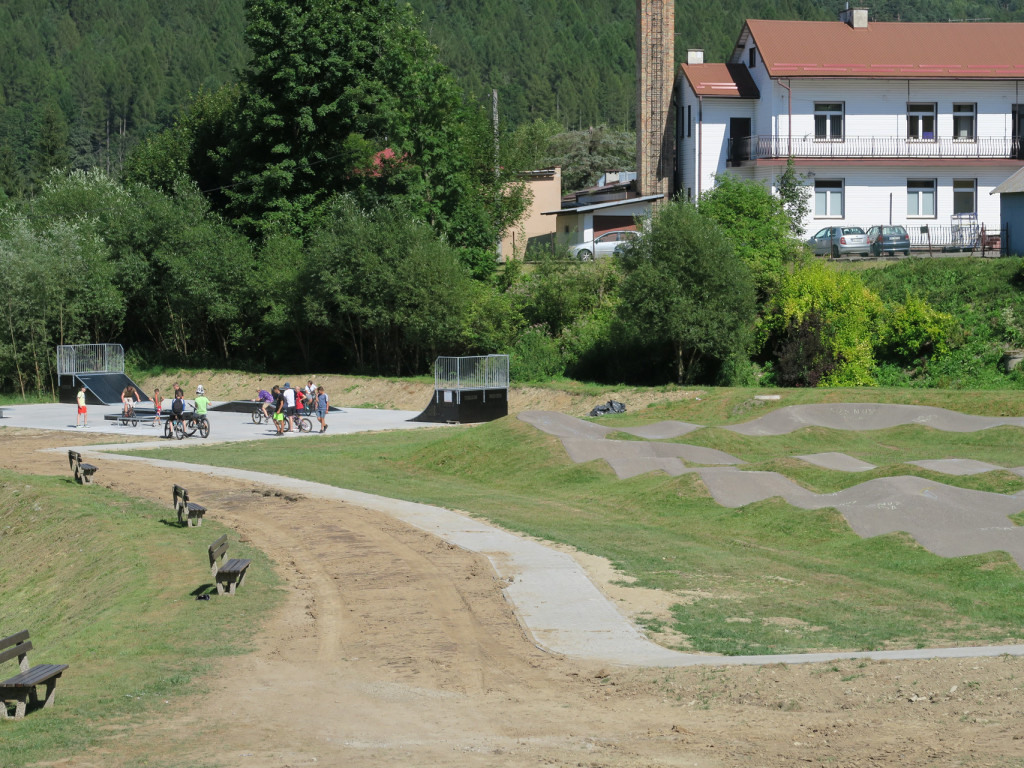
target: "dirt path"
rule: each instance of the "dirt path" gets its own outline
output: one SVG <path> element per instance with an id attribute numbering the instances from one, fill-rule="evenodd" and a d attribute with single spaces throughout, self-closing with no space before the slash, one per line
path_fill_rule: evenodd
<path id="1" fill-rule="evenodd" d="M 278 561 L 286 584 L 287 600 L 268 621 L 252 655 L 227 660 L 202 695 L 174 704 L 144 727 L 111 739 L 100 749 L 59 764 L 74 766 L 183 765 L 210 764 L 256 767 L 317 765 L 342 766 L 644 766 L 935 765 L 1018 766 L 1021 752 L 1024 662 L 1017 659 L 855 662 L 787 667 L 654 670 L 599 669 L 540 652 L 522 632 L 487 562 L 380 514 L 355 507 L 272 494 L 267 488 L 194 474 L 186 484 L 222 520 Z M 65 444 L 69 436 L 5 430 L 0 441 L 0 465 L 30 473 L 67 474 L 66 460 L 59 454 L 35 454 L 36 449 Z M 182 477 L 127 462 L 97 481 L 129 495 L 168 503 L 166 488 Z"/>

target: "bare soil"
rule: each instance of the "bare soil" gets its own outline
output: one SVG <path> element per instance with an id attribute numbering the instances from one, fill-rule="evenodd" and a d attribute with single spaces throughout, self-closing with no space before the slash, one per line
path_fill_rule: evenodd
<path id="1" fill-rule="evenodd" d="M 311 377 L 317 385 L 323 385 L 333 405 L 344 407 L 371 407 L 419 411 L 426 407 L 433 393 L 433 382 L 427 380 L 389 379 L 338 375 L 315 375 Z M 583 417 L 595 406 L 612 399 L 624 402 L 630 410 L 638 410 L 654 402 L 693 399 L 702 393 L 696 390 L 674 389 L 663 391 L 646 388 L 626 388 L 604 392 L 599 396 L 535 387 L 515 387 L 509 390 L 509 410 L 514 413 L 526 410 L 550 410 Z M 201 383 L 212 401 L 253 400 L 259 389 L 289 383 L 296 387 L 305 386 L 309 376 L 296 376 L 289 379 L 264 375 L 208 370 L 204 371 L 180 371 L 174 375 L 164 375 L 138 381 L 144 392 L 151 393 L 155 386 L 167 394 L 177 382 L 189 394 Z"/>
<path id="2" fill-rule="evenodd" d="M 1024 660 L 1012 658 L 891 662 L 849 661 L 826 664 L 734 668 L 628 669 L 583 664 L 538 650 L 521 627 L 487 561 L 378 513 L 353 506 L 274 494 L 270 488 L 197 474 L 186 481 L 195 498 L 279 563 L 287 597 L 259 631 L 251 654 L 224 660 L 202 684 L 205 692 L 170 702 L 145 725 L 131 730 L 110 722 L 111 736 L 93 751 L 50 765 L 73 766 L 308 766 L 566 766 L 642 768 L 665 766 L 1019 766 L 1024 748 Z M 68 435 L 5 429 L 0 440 L 0 465 L 28 473 L 67 474 L 64 456 L 34 451 L 67 443 Z M 130 496 L 168 503 L 166 489 L 182 475 L 127 462 L 97 475 L 96 481 Z M 580 559 L 626 613 L 657 612 L 688 598 L 611 584 L 619 579 L 606 562 L 585 556 Z"/>

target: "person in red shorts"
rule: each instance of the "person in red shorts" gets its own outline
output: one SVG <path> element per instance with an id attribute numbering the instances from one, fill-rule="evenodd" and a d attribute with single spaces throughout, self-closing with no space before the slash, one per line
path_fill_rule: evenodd
<path id="1" fill-rule="evenodd" d="M 80 426 L 87 429 L 87 417 L 86 394 L 85 396 L 86 388 L 83 384 L 80 389 L 76 398 L 77 402 L 76 429 Z"/>

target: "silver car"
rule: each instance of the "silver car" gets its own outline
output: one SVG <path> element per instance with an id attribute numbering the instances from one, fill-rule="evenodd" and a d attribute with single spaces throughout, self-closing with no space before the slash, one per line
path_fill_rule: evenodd
<path id="1" fill-rule="evenodd" d="M 870 255 L 870 247 L 866 233 L 862 228 L 849 226 L 831 226 L 820 230 L 807 240 L 807 244 L 816 255 L 828 255 L 834 258 L 844 255 L 857 253 L 866 257 Z"/>
<path id="2" fill-rule="evenodd" d="M 570 255 L 582 261 L 589 261 L 596 257 L 605 257 L 617 255 L 640 236 L 639 232 L 628 230 L 609 231 L 590 241 L 570 246 Z"/>

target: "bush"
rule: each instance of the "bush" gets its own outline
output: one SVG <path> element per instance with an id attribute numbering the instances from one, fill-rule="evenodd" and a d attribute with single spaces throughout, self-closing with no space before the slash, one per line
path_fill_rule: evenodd
<path id="1" fill-rule="evenodd" d="M 542 382 L 564 375 L 565 369 L 558 343 L 548 332 L 544 325 L 534 325 L 527 329 L 510 351 L 510 379 L 517 384 L 533 382 Z"/>

